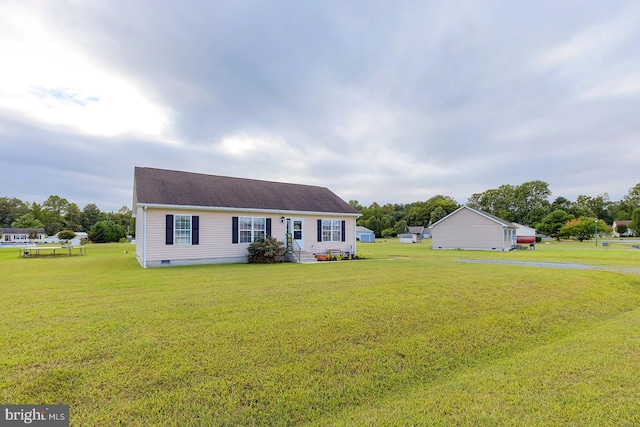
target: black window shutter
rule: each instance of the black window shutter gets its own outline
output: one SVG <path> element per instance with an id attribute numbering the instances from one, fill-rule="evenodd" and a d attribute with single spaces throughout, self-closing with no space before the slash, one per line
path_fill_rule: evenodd
<path id="1" fill-rule="evenodd" d="M 345 231 L 346 229 L 346 223 L 343 219 L 343 221 L 341 221 L 341 241 L 344 242 L 346 241 Z"/>
<path id="2" fill-rule="evenodd" d="M 166 240 L 165 244 L 168 245 L 173 245 L 173 229 L 174 219 L 173 215 L 166 215 L 166 236 L 165 240 Z"/>
<path id="3" fill-rule="evenodd" d="M 237 244 L 238 242 L 238 217 L 234 217 L 236 216 L 232 217 L 232 243 Z"/>
<path id="4" fill-rule="evenodd" d="M 322 221 L 323 220 L 319 219 L 317 221 L 317 241 L 320 242 L 322 241 Z"/>
<path id="5" fill-rule="evenodd" d="M 271 218 L 266 218 L 266 236 L 267 238 L 271 237 L 272 229 L 271 231 L 271 227 L 272 221 L 271 223 Z"/>
<path id="6" fill-rule="evenodd" d="M 192 216 L 192 245 L 199 245 L 199 216 Z"/>

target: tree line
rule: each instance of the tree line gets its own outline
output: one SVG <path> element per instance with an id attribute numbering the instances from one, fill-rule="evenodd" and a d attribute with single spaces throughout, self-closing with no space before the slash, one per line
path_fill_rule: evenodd
<path id="1" fill-rule="evenodd" d="M 607 192 L 596 196 L 580 195 L 573 201 L 561 196 L 550 201 L 552 193 L 547 182 L 536 180 L 516 185 L 505 185 L 479 193 L 472 194 L 467 201 L 466 205 L 496 216 L 504 220 L 537 228 L 540 224 L 544 230 L 547 223 L 553 223 L 553 237 L 569 236 L 580 238 L 587 232 L 581 229 L 588 228 L 592 233 L 598 219 L 599 233 L 606 232 L 616 220 L 631 220 L 630 227 L 636 234 L 640 234 L 640 183 L 629 189 L 626 195 L 620 201 L 612 201 Z M 363 215 L 357 220 L 357 225 L 363 226 L 375 232 L 377 237 L 391 237 L 406 232 L 410 226 L 421 226 L 428 227 L 460 207 L 459 203 L 451 197 L 443 195 L 437 195 L 424 202 L 420 201 L 408 204 L 386 204 L 381 206 L 375 202 L 366 208 L 355 199 L 348 202 Z M 574 222 L 561 233 L 560 229 L 570 222 Z M 555 220 L 548 217 L 555 213 Z M 559 223 L 563 224 L 558 228 Z"/>
<path id="2" fill-rule="evenodd" d="M 82 209 L 75 203 L 70 202 L 66 199 L 56 195 L 51 195 L 43 203 L 31 202 L 26 202 L 14 197 L 0 197 L 0 228 L 43 228 L 47 236 L 57 235 L 60 231 L 69 230 L 76 232 L 90 232 L 99 223 L 107 221 L 107 225 L 114 224 L 126 234 L 135 235 L 135 220 L 132 216 L 132 211 L 124 205 L 116 212 L 102 212 L 95 203 L 86 204 Z"/>

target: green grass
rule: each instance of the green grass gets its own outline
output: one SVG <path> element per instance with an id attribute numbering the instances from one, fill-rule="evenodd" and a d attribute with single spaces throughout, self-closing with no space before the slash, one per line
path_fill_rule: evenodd
<path id="1" fill-rule="evenodd" d="M 298 265 L 226 265 L 141 269 L 129 244 L 88 245 L 87 256 L 29 259 L 19 258 L 15 249 L 0 249 L 2 313 L 0 320 L 0 403 L 70 404 L 71 425 L 573 425 L 640 425 L 640 274 L 457 262 L 461 259 L 489 259 L 583 264 L 621 269 L 640 269 L 640 251 L 615 242 L 608 250 L 591 242 L 538 244 L 538 250 L 503 253 L 466 251 L 430 251 L 428 241 L 415 245 L 403 245 L 390 241 L 358 246 L 367 260 Z"/>

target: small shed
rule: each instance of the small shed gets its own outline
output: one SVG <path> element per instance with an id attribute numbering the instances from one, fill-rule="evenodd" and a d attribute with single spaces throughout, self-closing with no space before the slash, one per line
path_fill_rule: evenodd
<path id="1" fill-rule="evenodd" d="M 374 231 L 362 226 L 356 226 L 356 240 L 365 243 L 374 243 L 375 241 L 375 235 Z"/>
<path id="2" fill-rule="evenodd" d="M 510 223 L 486 212 L 465 206 L 463 206 L 432 225 L 432 244 L 431 249 L 457 249 L 480 250 L 509 251 L 516 245 L 516 227 Z"/>
<path id="3" fill-rule="evenodd" d="M 399 242 L 402 243 L 414 243 L 414 235 L 410 233 L 405 233 L 403 234 L 398 234 Z"/>
<path id="4" fill-rule="evenodd" d="M 417 243 L 421 242 L 424 236 L 424 233 L 425 227 L 421 226 L 411 226 L 413 227 L 408 227 L 409 231 L 409 233 L 413 235 L 413 243 Z"/>

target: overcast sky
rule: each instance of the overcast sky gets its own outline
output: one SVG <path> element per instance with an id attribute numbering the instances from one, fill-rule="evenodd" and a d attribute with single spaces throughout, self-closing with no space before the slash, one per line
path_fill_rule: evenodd
<path id="1" fill-rule="evenodd" d="M 212 1 L 157 0 L 57 1 L 1 0 L 0 27 L 0 195 L 40 203 L 53 193 L 81 206 L 95 202 L 103 212 L 131 206 L 134 165 L 324 186 L 346 200 L 357 199 L 361 204 L 408 203 L 444 194 L 464 204 L 470 195 L 506 184 L 516 185 L 536 179 L 548 182 L 553 198 L 607 193 L 618 201 L 640 180 L 640 1 L 506 1 L 246 0 Z"/>

